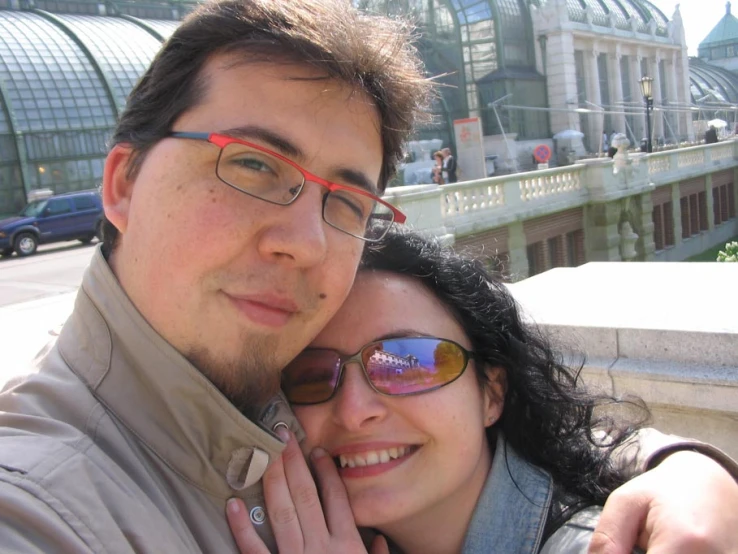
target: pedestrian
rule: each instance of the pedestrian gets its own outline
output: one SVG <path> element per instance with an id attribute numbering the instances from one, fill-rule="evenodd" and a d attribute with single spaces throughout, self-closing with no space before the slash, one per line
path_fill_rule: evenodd
<path id="1" fill-rule="evenodd" d="M 455 158 L 452 154 L 450 148 L 446 147 L 441 151 L 443 155 L 443 168 L 445 181 L 449 183 L 456 183 L 458 179 L 457 178 L 457 163 Z"/>
<path id="2" fill-rule="evenodd" d="M 9 553 L 219 553 L 237 552 L 224 516 L 229 497 L 243 498 L 268 550 L 277 551 L 271 526 L 285 523 L 264 502 L 262 478 L 271 462 L 271 484 L 286 485 L 278 476 L 286 429 L 301 439 L 303 434 L 279 389 L 281 369 L 313 340 L 348 295 L 365 243 L 379 240 L 404 214 L 380 198 L 416 122 L 427 114 L 430 86 L 403 22 L 360 13 L 343 0 L 223 0 L 202 3 L 171 36 L 131 93 L 114 134 L 103 173 L 104 239 L 85 275 L 71 315 L 54 343 L 0 392 L 0 546 Z M 628 528 L 647 521 L 655 536 L 669 537 L 681 530 L 679 514 L 696 499 L 688 494 L 674 501 L 674 486 L 689 478 L 701 495 L 731 495 L 733 489 L 706 479 L 715 463 L 704 455 L 686 469 L 681 452 L 628 484 L 599 523 Z M 314 528 L 306 552 L 356 552 L 355 526 L 336 529 Z M 642 497 L 660 507 L 657 513 L 618 510 L 619 502 Z M 708 513 L 705 528 L 718 535 L 726 528 L 720 514 Z M 617 544 L 629 549 L 634 539 L 621 536 Z M 662 443 L 647 440 L 643 447 L 654 452 Z M 670 448 L 694 447 L 688 440 Z"/>
<path id="3" fill-rule="evenodd" d="M 442 185 L 444 184 L 444 155 L 441 151 L 437 151 L 432 155 L 435 161 L 435 165 L 432 169 L 432 179 L 435 184 Z"/>
<path id="4" fill-rule="evenodd" d="M 716 130 L 715 126 L 711 125 L 705 134 L 705 144 L 713 144 L 718 142 L 717 130 Z"/>

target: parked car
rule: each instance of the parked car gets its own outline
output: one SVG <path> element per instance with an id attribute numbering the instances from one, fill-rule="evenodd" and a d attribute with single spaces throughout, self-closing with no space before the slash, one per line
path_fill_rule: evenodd
<path id="1" fill-rule="evenodd" d="M 97 191 L 84 191 L 62 194 L 31 201 L 18 216 L 0 220 L 0 255 L 9 257 L 14 251 L 20 256 L 27 256 L 35 253 L 38 245 L 62 241 L 79 240 L 84 243 L 89 243 L 93 238 L 101 236 L 101 224 L 103 213 L 101 198 Z"/>

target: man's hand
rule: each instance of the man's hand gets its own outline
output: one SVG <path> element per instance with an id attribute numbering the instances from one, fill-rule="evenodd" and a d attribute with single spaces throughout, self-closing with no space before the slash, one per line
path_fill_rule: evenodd
<path id="1" fill-rule="evenodd" d="M 684 451 L 672 454 L 655 468 L 633 479 L 618 489 L 609 497 L 590 545 L 589 554 L 629 554 L 635 544 L 652 554 L 738 554 L 738 484 L 723 467 L 708 457 L 697 453 Z"/>
<path id="2" fill-rule="evenodd" d="M 287 444 L 281 458 L 271 465 L 264 474 L 263 481 L 267 510 L 280 554 L 363 554 L 367 553 L 354 521 L 345 487 L 339 476 L 333 460 L 322 450 L 314 451 L 311 457 L 320 487 L 320 496 L 298 444 L 290 432 L 289 437 L 285 437 Z M 253 527 L 244 504 L 240 499 L 230 499 L 226 512 L 230 527 L 241 554 L 269 554 L 268 550 Z M 370 554 L 388 554 L 388 545 L 383 537 L 379 536 L 373 541 Z"/>

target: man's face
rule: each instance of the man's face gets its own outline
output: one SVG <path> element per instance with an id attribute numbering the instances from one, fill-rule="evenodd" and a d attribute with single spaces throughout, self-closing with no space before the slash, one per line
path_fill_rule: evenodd
<path id="1" fill-rule="evenodd" d="M 327 225 L 322 218 L 322 198 L 326 189 L 309 181 L 295 202 L 288 206 L 274 205 L 241 193 L 218 180 L 215 170 L 219 148 L 209 142 L 166 138 L 151 149 L 134 179 L 124 177 L 129 150 L 117 146 L 107 159 L 105 177 L 105 213 L 121 234 L 111 262 L 114 271 L 138 310 L 161 335 L 191 361 L 238 407 L 256 403 L 277 391 L 280 369 L 313 339 L 340 306 L 350 290 L 364 243 Z M 382 165 L 382 148 L 377 110 L 367 97 L 336 81 L 322 79 L 314 70 L 293 65 L 243 64 L 228 56 L 216 56 L 203 68 L 207 91 L 203 101 L 178 119 L 173 131 L 216 132 L 236 136 L 285 154 L 307 170 L 326 179 L 351 185 L 340 177 L 353 172 L 376 184 Z"/>

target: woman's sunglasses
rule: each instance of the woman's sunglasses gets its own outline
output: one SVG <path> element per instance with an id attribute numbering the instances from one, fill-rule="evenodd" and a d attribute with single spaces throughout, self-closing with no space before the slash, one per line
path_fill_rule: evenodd
<path id="1" fill-rule="evenodd" d="M 366 345 L 354 355 L 343 355 L 330 349 L 307 349 L 288 365 L 282 374 L 282 388 L 288 400 L 293 404 L 306 405 L 326 402 L 334 396 L 342 381 L 343 370 L 346 364 L 354 362 L 360 365 L 372 388 L 378 393 L 391 396 L 406 396 L 432 391 L 451 383 L 461 376 L 473 354 L 457 343 L 450 340 L 426 337 L 405 337 L 373 342 Z"/>

